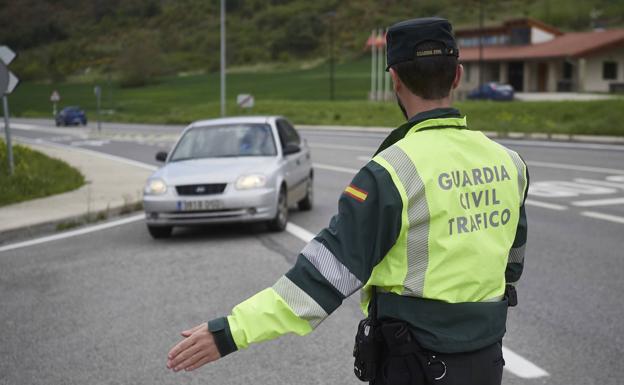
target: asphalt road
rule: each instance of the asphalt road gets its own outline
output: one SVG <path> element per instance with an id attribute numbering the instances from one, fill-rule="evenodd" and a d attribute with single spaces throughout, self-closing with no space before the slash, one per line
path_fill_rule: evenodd
<path id="1" fill-rule="evenodd" d="M 178 341 L 178 331 L 226 313 L 235 304 L 271 284 L 287 270 L 305 243 L 289 232 L 274 234 L 264 232 L 261 228 L 233 226 L 180 229 L 171 240 L 155 241 L 148 236 L 143 222 L 139 221 L 84 235 L 0 253 L 0 384 L 163 384 L 178 383 L 249 384 L 358 384 L 352 373 L 351 351 L 354 331 L 361 316 L 357 308 L 357 295 L 350 299 L 310 335 L 303 337 L 289 336 L 252 347 L 193 373 L 170 373 L 165 367 L 167 349 Z M 573 145 L 548 142 L 504 141 L 530 163 L 531 191 L 528 203 L 529 236 L 525 272 L 519 286 L 520 306 L 511 310 L 504 346 L 548 373 L 536 378 L 522 378 L 522 364 L 519 372 L 505 371 L 504 384 L 624 384 L 624 321 L 624 284 L 621 275 L 624 271 L 624 148 L 616 146 Z M 382 134 L 306 130 L 302 132 L 312 148 L 316 172 L 314 210 L 306 213 L 291 211 L 291 222 L 314 234 L 325 226 L 336 209 L 337 198 L 355 171 L 363 165 L 383 138 Z M 18 120 L 13 136 L 82 147 L 156 165 L 155 151 L 168 148 L 182 127 L 104 124 L 101 136 L 86 128 L 53 128 L 49 122 Z"/>

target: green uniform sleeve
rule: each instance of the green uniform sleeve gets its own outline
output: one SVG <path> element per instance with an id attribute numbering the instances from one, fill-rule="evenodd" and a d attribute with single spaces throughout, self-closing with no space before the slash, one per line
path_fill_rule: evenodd
<path id="1" fill-rule="evenodd" d="M 519 280 L 523 271 L 528 228 L 525 207 L 525 203 L 529 187 L 529 176 L 528 169 L 525 164 L 526 182 L 526 186 L 520 210 L 520 214 L 515 237 L 512 247 L 509 252 L 508 261 L 505 273 L 506 283 L 508 284 L 515 285 Z"/>
<path id="2" fill-rule="evenodd" d="M 300 253 L 294 266 L 271 287 L 260 292 L 236 306 L 228 317 L 211 321 L 209 325 L 222 356 L 238 349 L 246 348 L 249 344 L 269 340 L 288 333 L 304 335 L 312 331 L 330 314 L 339 307 L 344 299 L 360 289 L 370 276 L 375 265 L 380 262 L 397 240 L 401 227 L 402 200 L 388 172 L 374 162 L 369 162 L 354 178 L 339 199 L 338 212 L 331 220 L 329 226 L 322 230 Z"/>

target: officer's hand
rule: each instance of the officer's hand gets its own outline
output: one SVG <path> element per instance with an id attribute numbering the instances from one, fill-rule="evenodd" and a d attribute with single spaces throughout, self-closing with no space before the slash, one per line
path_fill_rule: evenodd
<path id="1" fill-rule="evenodd" d="M 212 333 L 208 331 L 207 322 L 190 329 L 183 331 L 181 334 L 185 339 L 172 348 L 168 354 L 167 367 L 176 371 L 183 370 L 190 371 L 198 368 L 221 357 L 214 340 Z"/>

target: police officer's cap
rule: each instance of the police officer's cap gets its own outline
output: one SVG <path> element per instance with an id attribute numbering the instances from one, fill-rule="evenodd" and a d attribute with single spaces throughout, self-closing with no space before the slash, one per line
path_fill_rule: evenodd
<path id="1" fill-rule="evenodd" d="M 429 18 L 420 18 L 403 21 L 393 25 L 388 29 L 386 37 L 387 41 L 387 70 L 392 66 L 399 63 L 415 60 L 419 58 L 437 56 L 459 56 L 459 51 L 454 37 L 452 33 L 452 27 L 449 21 L 443 18 L 435 17 Z M 419 45 L 427 42 L 432 42 L 439 43 L 440 48 L 416 50 Z"/>

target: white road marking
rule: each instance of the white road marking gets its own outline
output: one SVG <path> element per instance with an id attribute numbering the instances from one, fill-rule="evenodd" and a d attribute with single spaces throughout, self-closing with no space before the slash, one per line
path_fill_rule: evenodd
<path id="1" fill-rule="evenodd" d="M 35 144 L 43 145 L 60 148 L 70 148 L 75 151 L 78 151 L 103 158 L 113 160 L 131 165 L 149 170 L 154 171 L 159 168 L 156 166 L 126 158 L 108 154 L 102 152 L 90 150 L 82 148 L 56 143 L 51 142 L 39 139 L 35 140 L 29 138 L 19 137 L 14 137 L 17 141 L 28 144 Z"/>
<path id="2" fill-rule="evenodd" d="M 566 210 L 567 210 L 567 206 L 557 204 L 538 201 L 536 201 L 532 199 L 526 199 L 525 204 L 538 207 L 544 208 L 561 211 Z"/>
<path id="3" fill-rule="evenodd" d="M 64 239 L 81 235 L 106 229 L 142 220 L 145 218 L 145 214 L 141 213 L 133 216 L 121 219 L 92 226 L 82 228 L 57 234 L 42 237 L 26 241 L 0 246 L 0 252 L 12 250 L 58 240 Z"/>
<path id="4" fill-rule="evenodd" d="M 530 166 L 539 167 L 561 169 L 565 169 L 577 171 L 583 171 L 600 173 L 613 174 L 624 174 L 624 170 L 618 169 L 595 167 L 570 164 L 553 163 L 549 162 L 533 161 L 527 161 L 526 163 Z"/>
<path id="5" fill-rule="evenodd" d="M 609 205 L 617 205 L 624 204 L 624 198 L 611 198 L 609 199 L 590 200 L 578 201 L 572 202 L 572 205 L 580 207 L 606 206 Z"/>
<path id="6" fill-rule="evenodd" d="M 70 146 L 82 146 L 97 147 L 101 147 L 106 144 L 108 144 L 111 142 L 108 140 L 84 140 L 82 141 L 74 141 L 70 142 Z"/>
<path id="7" fill-rule="evenodd" d="M 503 347 L 503 356 L 505 360 L 505 364 L 504 368 L 513 374 L 521 378 L 536 378 L 548 376 L 548 372 L 522 357 L 516 353 L 505 347 Z"/>
<path id="8" fill-rule="evenodd" d="M 308 145 L 313 148 L 334 149 L 349 150 L 354 151 L 373 152 L 378 149 L 373 147 L 359 146 L 345 145 L 341 145 L 326 143 L 321 143 L 313 142 Z"/>
<path id="9" fill-rule="evenodd" d="M 598 180 L 582 178 L 575 178 L 575 181 L 581 183 L 597 185 L 602 186 L 611 187 L 624 190 L 624 183 L 614 183 L 616 182 Z M 615 177 L 621 177 L 619 175 Z M 608 177 L 607 180 L 609 180 Z"/>
<path id="10" fill-rule="evenodd" d="M 580 213 L 580 214 L 584 216 L 599 219 L 608 221 L 616 223 L 624 224 L 624 217 L 617 216 L 613 215 L 605 214 L 597 212 L 588 211 L 584 211 Z"/>
<path id="11" fill-rule="evenodd" d="M 517 376 L 521 378 L 537 378 L 550 375 L 546 371 L 516 353 L 505 347 L 503 347 L 503 354 L 506 362 L 505 369 Z M 316 235 L 303 228 L 290 222 L 286 225 L 286 231 L 303 241 L 307 243 L 311 241 Z"/>
<path id="12" fill-rule="evenodd" d="M 538 182 L 531 183 L 529 190 L 530 196 L 546 197 L 550 198 L 561 197 L 576 197 L 580 195 L 606 195 L 616 193 L 616 189 L 609 187 L 578 183 L 567 181 L 540 181 Z"/>
<path id="13" fill-rule="evenodd" d="M 336 166 L 317 163 L 313 163 L 313 167 L 315 168 L 327 170 L 332 171 L 341 172 L 351 174 L 355 174 L 360 171 L 356 169 L 355 169 Z"/>
<path id="14" fill-rule="evenodd" d="M 538 161 L 527 161 L 528 166 L 561 169 L 565 169 L 577 171 L 582 171 L 612 174 L 619 174 L 624 175 L 624 170 L 580 165 Z M 312 147 L 331 149 L 336 149 L 354 151 L 368 151 L 373 152 L 377 149 L 373 147 L 343 145 L 312 142 L 308 144 Z M 623 148 L 624 150 L 624 146 L 619 146 Z"/>
<path id="15" fill-rule="evenodd" d="M 286 227 L 286 231 L 307 243 L 311 241 L 315 236 L 316 235 L 303 228 L 291 222 L 289 222 Z"/>

